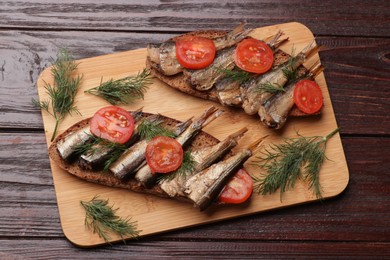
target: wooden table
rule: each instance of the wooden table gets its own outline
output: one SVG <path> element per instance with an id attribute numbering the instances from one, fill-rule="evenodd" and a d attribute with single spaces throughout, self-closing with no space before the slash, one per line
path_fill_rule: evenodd
<path id="1" fill-rule="evenodd" d="M 155 257 L 200 258 L 332 258 L 367 258 L 384 259 L 390 257 L 390 93 L 390 6 L 388 1 L 248 1 L 123 1 L 63 1 L 59 3 L 47 0 L 27 1 L 0 1 L 0 251 L 0 259 L 59 258 L 83 259 L 88 258 L 134 258 L 149 259 Z M 202 29 L 215 29 L 228 30 L 245 20 L 250 28 L 295 21 L 305 24 L 315 35 L 318 43 L 327 46 L 320 54 L 336 118 L 341 130 L 341 135 L 350 174 L 349 185 L 341 195 L 329 200 L 281 209 L 227 221 L 145 237 L 137 241 L 129 241 L 127 245 L 118 244 L 90 249 L 79 248 L 70 243 L 62 233 L 40 111 L 32 105 L 31 98 L 37 98 L 36 82 L 41 71 L 49 65 L 59 46 L 69 48 L 77 59 L 141 48 L 150 42 L 159 42 L 183 32 Z"/>

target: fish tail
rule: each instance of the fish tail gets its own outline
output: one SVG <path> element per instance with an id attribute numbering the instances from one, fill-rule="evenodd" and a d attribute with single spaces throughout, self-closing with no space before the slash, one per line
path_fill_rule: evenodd
<path id="1" fill-rule="evenodd" d="M 288 41 L 289 41 L 289 37 L 285 38 L 284 38 L 276 42 L 274 42 L 276 43 L 272 45 L 274 46 L 271 46 L 272 49 L 277 50 L 277 49 Z"/>
<path id="2" fill-rule="evenodd" d="M 244 28 L 246 24 L 245 22 L 241 22 L 240 24 L 233 29 L 230 33 L 230 34 L 235 35 L 241 34 L 244 30 Z"/>
<path id="3" fill-rule="evenodd" d="M 134 121 L 138 121 L 142 116 L 143 107 L 140 108 L 132 112 L 131 113 L 131 114 L 134 119 Z"/>
<path id="4" fill-rule="evenodd" d="M 148 118 L 147 116 L 147 119 L 149 122 L 154 122 L 158 121 L 161 117 L 161 115 L 159 114 L 154 114 L 152 116 L 151 114 Z"/>
<path id="5" fill-rule="evenodd" d="M 244 39 L 251 31 L 252 33 L 252 29 L 245 29 L 245 27 L 247 23 L 243 22 L 242 22 L 231 31 L 228 34 L 228 38 L 231 39 Z"/>
<path id="6" fill-rule="evenodd" d="M 202 123 L 202 127 L 205 127 L 206 126 L 217 118 L 221 116 L 222 114 L 223 112 L 224 114 L 224 110 L 220 110 L 220 109 L 218 110 L 205 120 L 203 124 Z"/>
<path id="7" fill-rule="evenodd" d="M 314 78 L 320 74 L 324 69 L 324 66 L 320 63 L 322 62 L 318 61 L 312 65 L 309 69 L 309 71 L 308 75 L 310 78 Z"/>
<path id="8" fill-rule="evenodd" d="M 265 42 L 273 49 L 277 49 L 278 48 L 289 40 L 288 36 L 287 38 L 280 39 L 280 37 L 284 35 L 284 34 L 280 29 L 274 37 L 273 37 L 268 41 Z"/>
<path id="9" fill-rule="evenodd" d="M 182 133 L 191 125 L 193 121 L 192 122 L 193 117 L 192 117 L 187 120 L 183 122 L 177 124 L 175 127 L 174 131 L 176 135 L 178 135 Z"/>
<path id="10" fill-rule="evenodd" d="M 310 58 L 314 55 L 319 52 L 322 47 L 321 45 L 317 45 L 315 41 L 315 39 L 313 39 L 301 52 L 299 55 L 302 56 L 303 59 L 306 60 Z"/>
<path id="11" fill-rule="evenodd" d="M 213 107 L 208 108 L 200 117 L 193 122 L 193 126 L 191 126 L 195 129 L 199 129 L 204 127 L 221 115 L 223 111 L 222 110 L 218 110 L 216 107 L 212 106 Z"/>
<path id="12" fill-rule="evenodd" d="M 247 127 L 243 127 L 243 128 L 228 136 L 228 139 L 232 139 L 236 141 L 242 137 L 248 130 L 248 128 Z"/>
<path id="13" fill-rule="evenodd" d="M 253 154 L 257 153 L 259 149 L 260 149 L 263 142 L 269 135 L 266 135 L 262 137 L 255 141 L 251 144 L 249 145 L 248 150 L 250 150 L 252 154 Z"/>

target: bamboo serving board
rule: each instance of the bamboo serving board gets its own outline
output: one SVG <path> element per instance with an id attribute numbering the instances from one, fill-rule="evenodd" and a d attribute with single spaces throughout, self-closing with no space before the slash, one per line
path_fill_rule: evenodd
<path id="1" fill-rule="evenodd" d="M 51 161 L 51 166 L 62 227 L 65 235 L 71 242 L 79 246 L 87 247 L 105 244 L 105 241 L 85 228 L 84 223 L 85 211 L 80 205 L 80 200 L 89 201 L 96 195 L 109 200 L 111 205 L 118 209 L 117 214 L 122 217 L 131 217 L 132 221 L 136 221 L 142 236 L 223 220 L 318 200 L 304 183 L 298 183 L 293 190 L 287 191 L 281 199 L 279 192 L 265 196 L 254 194 L 247 204 L 236 206 L 218 206 L 204 212 L 200 212 L 190 204 L 143 194 L 139 194 L 123 189 L 106 187 L 79 179 L 62 170 Z M 216 103 L 196 98 L 174 90 L 156 79 L 147 92 L 144 99 L 131 105 L 123 106 L 127 110 L 135 110 L 142 107 L 144 112 L 157 113 L 183 121 L 192 116 L 198 116 L 207 108 L 213 105 L 224 109 L 225 113 L 203 130 L 222 140 L 230 134 L 246 126 L 249 130 L 234 150 L 238 151 L 260 137 L 269 135 L 264 145 L 281 142 L 284 137 L 296 137 L 297 132 L 305 136 L 323 136 L 338 128 L 325 80 L 324 75 L 320 74 L 315 80 L 321 86 L 324 97 L 324 107 L 321 116 L 290 119 L 282 131 L 271 130 L 262 125 L 257 116 L 248 116 L 242 110 L 223 107 Z M 83 92 L 100 84 L 101 80 L 117 79 L 130 75 L 135 75 L 145 67 L 146 48 L 118 53 L 78 60 L 78 70 L 83 76 L 81 88 L 76 97 L 76 105 L 82 116 L 78 115 L 68 116 L 59 125 L 58 133 L 62 132 L 75 123 L 85 118 L 91 117 L 99 108 L 109 105 L 106 101 Z M 324 198 L 334 197 L 344 190 L 350 178 L 339 134 L 335 134 L 328 142 L 326 153 L 328 159 L 321 168 L 320 177 Z M 313 40 L 313 35 L 307 27 L 298 23 L 287 23 L 256 29 L 251 36 L 264 40 L 274 34 L 281 29 L 290 41 L 281 48 L 288 53 L 297 53 Z M 47 100 L 48 96 L 44 87 L 46 83 L 54 82 L 49 67 L 39 77 L 37 86 L 40 100 Z M 42 113 L 48 147 L 55 123 L 54 119 L 45 112 Z M 253 165 L 254 156 L 245 165 L 250 174 L 259 175 L 261 170 Z M 320 58 L 318 54 L 304 64 L 308 67 Z M 112 235 L 112 243 L 121 239 Z"/>

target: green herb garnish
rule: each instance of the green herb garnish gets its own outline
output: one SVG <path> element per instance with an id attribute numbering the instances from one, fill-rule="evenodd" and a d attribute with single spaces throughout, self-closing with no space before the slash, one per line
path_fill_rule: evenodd
<path id="1" fill-rule="evenodd" d="M 119 146 L 111 152 L 109 158 L 105 161 L 103 171 L 108 171 L 111 164 L 120 158 L 120 157 L 126 149 L 126 146 L 122 145 L 123 146 Z"/>
<path id="2" fill-rule="evenodd" d="M 285 78 L 289 81 L 294 81 L 297 79 L 298 75 L 297 69 L 294 68 L 294 64 L 296 63 L 297 59 L 298 58 L 294 55 L 295 51 L 293 47 L 291 55 L 288 60 L 284 68 L 282 68 L 283 73 Z"/>
<path id="3" fill-rule="evenodd" d="M 183 156 L 183 160 L 181 166 L 176 170 L 171 173 L 162 175 L 159 178 L 159 182 L 166 180 L 171 180 L 177 177 L 178 176 L 184 176 L 194 171 L 197 164 L 195 160 L 194 160 L 192 156 L 191 151 L 186 151 Z"/>
<path id="4" fill-rule="evenodd" d="M 285 139 L 283 144 L 270 145 L 270 150 L 265 150 L 262 157 L 257 157 L 258 161 L 254 163 L 262 168 L 266 170 L 267 174 L 260 177 L 253 176 L 255 187 L 259 194 L 265 195 L 273 193 L 280 188 L 280 193 L 281 199 L 283 193 L 289 189 L 293 188 L 297 180 L 300 179 L 309 183 L 309 188 L 312 189 L 317 198 L 322 198 L 321 191 L 321 187 L 319 181 L 319 174 L 321 166 L 326 158 L 325 154 L 326 144 L 329 139 L 340 130 L 337 128 L 325 137 L 316 136 L 312 137 L 302 137 Z"/>
<path id="5" fill-rule="evenodd" d="M 52 116 L 53 116 L 56 122 L 54 130 L 51 139 L 52 142 L 55 137 L 59 123 L 67 114 L 71 114 L 73 112 L 79 113 L 77 109 L 74 105 L 75 96 L 79 88 L 80 83 L 82 79 L 82 75 L 78 75 L 74 78 L 74 73 L 76 72 L 78 64 L 74 60 L 69 51 L 62 49 L 57 53 L 57 59 L 53 63 L 51 71 L 54 78 L 54 85 L 45 82 L 45 88 L 50 98 L 50 100 L 40 102 L 36 100 L 32 100 L 34 104 L 44 110 Z"/>
<path id="6" fill-rule="evenodd" d="M 96 195 L 93 199 L 87 202 L 83 201 L 80 201 L 81 205 L 86 211 L 85 224 L 86 228 L 97 234 L 107 242 L 111 239 L 110 233 L 114 233 L 120 236 L 124 242 L 124 236 L 130 236 L 133 238 L 138 238 L 140 231 L 136 229 L 137 222 L 130 222 L 130 218 L 123 219 L 116 215 L 118 209 L 113 209 L 113 206 L 108 206 L 108 199 L 106 200 L 99 199 Z"/>
<path id="7" fill-rule="evenodd" d="M 119 104 L 126 104 L 133 103 L 135 100 L 144 98 L 144 94 L 152 82 L 150 75 L 150 70 L 145 69 L 139 73 L 135 76 L 130 76 L 126 77 L 116 80 L 111 79 L 103 83 L 103 82 L 98 86 L 85 91 L 87 93 L 102 97 L 104 99 L 110 103 L 114 105 Z"/>
<path id="8" fill-rule="evenodd" d="M 111 142 L 103 138 L 97 137 L 93 135 L 90 135 L 89 142 L 78 144 L 74 147 L 74 150 L 76 154 L 84 154 L 93 155 L 102 151 L 107 151 L 109 154 L 108 158 L 105 162 L 103 171 L 107 171 L 112 163 L 118 159 L 123 152 L 127 149 L 126 145 L 117 143 Z"/>
<path id="9" fill-rule="evenodd" d="M 149 121 L 151 120 L 144 119 L 137 128 L 137 132 L 140 136 L 142 140 L 143 139 L 150 140 L 156 136 L 160 135 L 169 137 L 173 138 L 176 137 L 175 133 L 172 131 L 163 127 L 162 124 L 163 121 L 161 120 Z"/>
<path id="10" fill-rule="evenodd" d="M 282 69 L 284 75 L 287 80 L 296 80 L 298 75 L 297 70 L 292 67 L 289 65 L 286 66 L 286 67 Z M 291 60 L 294 58 L 290 58 Z"/>
<path id="11" fill-rule="evenodd" d="M 286 91 L 283 87 L 278 84 L 273 84 L 269 82 L 262 84 L 256 88 L 257 91 L 261 93 L 273 93 L 282 92 L 286 92 Z"/>
<path id="12" fill-rule="evenodd" d="M 88 154 L 92 155 L 102 150 L 103 149 L 117 149 L 124 145 L 122 144 L 114 143 L 107 140 L 103 138 L 97 137 L 93 135 L 89 135 L 89 141 L 85 143 L 77 144 L 77 145 L 73 147 L 75 153 L 78 154 Z"/>
<path id="13" fill-rule="evenodd" d="M 224 74 L 225 78 L 231 81 L 240 82 L 238 83 L 243 84 L 249 81 L 254 75 L 250 73 L 245 71 L 238 68 L 236 68 L 233 70 L 232 70 L 225 68 L 216 68 L 216 70 Z"/>

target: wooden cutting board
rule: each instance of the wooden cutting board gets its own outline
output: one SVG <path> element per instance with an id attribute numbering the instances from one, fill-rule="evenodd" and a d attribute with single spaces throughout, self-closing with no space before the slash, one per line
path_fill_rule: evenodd
<path id="1" fill-rule="evenodd" d="M 246 215 L 318 200 L 304 183 L 298 183 L 294 189 L 286 192 L 281 200 L 279 192 L 265 196 L 254 194 L 246 205 L 217 207 L 205 212 L 200 212 L 190 204 L 132 192 L 124 189 L 112 188 L 86 182 L 75 177 L 62 170 L 51 161 L 51 165 L 61 222 L 65 236 L 74 244 L 84 247 L 94 246 L 106 243 L 99 236 L 85 229 L 84 222 L 85 212 L 80 205 L 80 200 L 89 201 L 96 195 L 109 200 L 118 210 L 117 214 L 123 217 L 131 217 L 133 221 L 137 221 L 142 236 L 193 226 Z M 223 108 L 226 112 L 203 130 L 221 140 L 245 126 L 250 130 L 241 140 L 235 150 L 239 150 L 260 137 L 266 135 L 270 135 L 264 145 L 281 142 L 283 137 L 296 137 L 297 132 L 305 136 L 323 136 L 338 128 L 325 80 L 324 75 L 320 74 L 316 80 L 321 87 L 324 97 L 324 108 L 321 116 L 289 119 L 284 129 L 280 131 L 271 130 L 262 125 L 257 116 L 248 116 L 242 111 L 221 106 L 216 103 L 192 97 L 174 90 L 156 79 L 147 92 L 143 101 L 122 107 L 129 110 L 133 110 L 143 107 L 145 112 L 157 113 L 183 121 L 192 116 L 197 116 L 212 105 Z M 92 116 L 99 108 L 109 105 L 106 101 L 83 92 L 100 84 L 101 80 L 117 79 L 130 75 L 135 75 L 145 67 L 146 49 L 134 50 L 79 60 L 78 72 L 84 75 L 81 88 L 76 97 L 76 105 L 82 115 L 67 116 L 59 125 L 58 133 L 63 132 L 74 123 Z M 320 173 L 320 182 L 322 186 L 324 198 L 334 197 L 344 190 L 350 178 L 339 134 L 337 134 L 328 141 L 326 153 L 328 160 L 324 164 Z M 298 23 L 287 23 L 256 29 L 251 36 L 261 39 L 266 39 L 280 30 L 291 40 L 281 48 L 288 53 L 297 53 L 313 40 L 313 35 L 307 27 Z M 53 79 L 49 67 L 40 74 L 37 85 L 40 100 L 47 100 L 48 96 L 44 88 L 45 82 L 52 83 Z M 42 114 L 48 147 L 55 124 L 53 118 L 43 111 Z M 250 164 L 256 157 L 252 157 L 245 165 L 250 173 L 256 175 L 260 174 L 260 169 Z M 320 58 L 318 54 L 304 64 L 308 67 Z M 111 243 L 121 239 L 113 235 Z"/>

